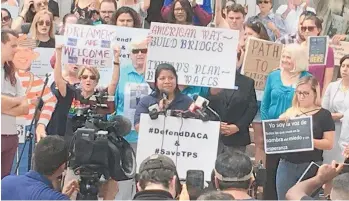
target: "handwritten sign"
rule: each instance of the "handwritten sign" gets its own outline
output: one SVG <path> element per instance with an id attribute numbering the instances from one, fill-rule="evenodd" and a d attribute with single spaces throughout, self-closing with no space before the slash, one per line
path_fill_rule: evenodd
<path id="1" fill-rule="evenodd" d="M 152 36 L 152 40 L 148 47 L 146 73 L 145 77 L 148 82 L 155 82 L 155 71 L 157 66 L 161 63 L 168 63 L 174 66 L 178 75 L 178 83 L 182 85 L 202 86 L 220 88 L 233 89 L 235 86 L 236 60 L 236 53 L 239 37 L 239 32 L 234 30 L 182 25 L 156 23 L 152 23 L 150 30 Z"/>
<path id="2" fill-rule="evenodd" d="M 325 65 L 327 62 L 327 57 L 329 42 L 328 44 L 329 39 L 328 36 L 316 36 L 314 37 L 309 37 L 309 61 L 309 65 Z"/>
<path id="3" fill-rule="evenodd" d="M 195 119 L 185 119 L 174 117 L 166 117 L 160 114 L 157 120 L 151 120 L 148 114 L 141 114 L 139 137 L 136 158 L 137 164 L 141 164 L 144 159 L 153 154 L 162 154 L 168 156 L 175 162 L 180 179 L 186 179 L 186 170 L 203 170 L 205 173 L 205 180 L 210 182 L 210 176 L 214 167 L 217 154 L 220 126 L 219 122 L 205 122 Z"/>
<path id="4" fill-rule="evenodd" d="M 39 77 L 40 78 L 45 78 L 45 77 L 47 73 L 51 73 L 53 70 L 51 66 L 50 61 L 51 57 L 54 55 L 55 51 L 55 49 L 53 48 L 36 48 L 35 47 L 34 52 L 37 52 L 39 55 L 39 57 L 35 60 L 32 62 L 31 69 L 30 71 L 35 75 Z"/>
<path id="5" fill-rule="evenodd" d="M 99 67 L 99 71 L 100 70 L 113 67 L 113 53 L 111 45 L 111 41 L 113 36 L 110 35 L 109 30 L 100 29 L 94 26 L 89 26 L 70 24 L 65 29 L 64 37 L 65 35 L 64 41 L 65 45 L 63 49 L 63 63 L 75 64 L 80 65 L 85 65 Z"/>
<path id="6" fill-rule="evenodd" d="M 241 73 L 255 80 L 255 87 L 256 91 L 264 91 L 265 86 L 267 77 L 270 72 L 279 67 L 280 61 L 283 45 L 272 42 L 250 37 L 247 42 L 246 47 L 246 51 L 242 68 Z"/>
<path id="7" fill-rule="evenodd" d="M 333 48 L 334 52 L 335 65 L 338 66 L 340 65 L 340 59 L 344 56 L 348 54 L 349 54 L 349 42 L 345 42 L 341 41 L 339 45 L 330 44 L 332 45 L 329 45 Z"/>
<path id="8" fill-rule="evenodd" d="M 287 153 L 292 152 L 309 151 L 314 149 L 313 139 L 313 135 L 312 116 L 302 117 L 291 119 L 287 122 L 278 120 L 267 120 L 263 121 L 264 142 L 266 153 L 268 154 Z"/>

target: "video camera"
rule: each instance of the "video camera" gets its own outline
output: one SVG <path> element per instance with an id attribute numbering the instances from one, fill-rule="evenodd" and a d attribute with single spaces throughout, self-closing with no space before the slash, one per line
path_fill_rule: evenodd
<path id="1" fill-rule="evenodd" d="M 80 194 L 77 199 L 84 200 L 97 200 L 99 182 L 103 181 L 103 179 L 112 179 L 117 181 L 128 180 L 135 177 L 136 167 L 135 153 L 130 145 L 123 137 L 129 133 L 131 129 L 131 121 L 121 115 L 113 116 L 108 120 L 106 120 L 105 114 L 97 114 L 98 104 L 104 104 L 97 101 L 97 107 L 90 108 L 84 111 L 79 111 L 76 113 L 80 114 L 80 125 L 76 126 L 76 130 L 74 133 L 74 137 L 71 143 L 72 147 L 71 152 L 72 158 L 69 162 L 69 166 L 73 169 L 75 174 L 80 176 Z"/>

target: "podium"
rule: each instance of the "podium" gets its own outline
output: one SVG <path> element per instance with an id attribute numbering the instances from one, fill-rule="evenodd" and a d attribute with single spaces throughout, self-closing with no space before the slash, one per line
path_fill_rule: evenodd
<path id="1" fill-rule="evenodd" d="M 205 180 L 210 181 L 211 174 L 215 164 L 217 153 L 219 138 L 220 122 L 216 121 L 212 121 L 204 122 L 199 119 L 186 119 L 178 117 L 159 115 L 158 119 L 152 120 L 150 119 L 149 114 L 141 114 L 139 134 L 136 157 L 137 165 L 137 172 L 142 161 L 153 154 L 161 154 L 170 157 L 176 165 L 180 179 L 185 179 L 187 170 L 203 170 L 205 173 Z"/>

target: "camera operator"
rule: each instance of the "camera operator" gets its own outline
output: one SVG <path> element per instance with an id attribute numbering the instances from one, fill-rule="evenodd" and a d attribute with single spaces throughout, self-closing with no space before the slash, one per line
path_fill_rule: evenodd
<path id="1" fill-rule="evenodd" d="M 180 190 L 179 189 L 180 185 L 175 164 L 169 157 L 162 155 L 154 154 L 143 161 L 140 166 L 139 171 L 139 180 L 137 184 L 137 187 L 139 191 L 134 197 L 134 200 L 175 200 Z"/>
<path id="2" fill-rule="evenodd" d="M 319 188 L 324 185 L 331 185 L 332 182 L 332 187 L 330 195 L 331 200 L 345 200 L 349 198 L 349 173 L 343 173 L 342 170 L 344 166 L 343 164 L 337 165 L 334 160 L 331 165 L 327 164 L 322 165 L 319 169 L 316 176 L 307 180 L 298 183 L 294 186 L 287 192 L 286 197 L 289 200 L 315 200 L 309 196 L 311 194 Z"/>
<path id="3" fill-rule="evenodd" d="M 78 74 L 79 79 L 81 88 L 77 88 L 69 84 L 63 79 L 62 74 L 61 55 L 63 46 L 56 47 L 56 61 L 54 71 L 54 78 L 57 89 L 58 87 L 59 96 L 63 97 L 67 97 L 67 104 L 70 106 L 65 108 L 70 108 L 68 117 L 73 117 L 76 115 L 77 109 L 87 109 L 91 107 L 91 97 L 97 94 L 97 85 L 100 78 L 100 75 L 98 71 L 95 67 L 85 66 L 80 67 Z M 114 65 L 112 77 L 111 81 L 106 90 L 108 96 L 113 97 L 115 92 L 116 87 L 118 83 L 119 77 L 119 62 L 120 48 L 116 47 L 114 50 Z M 97 111 L 97 113 L 107 114 L 111 114 L 114 110 L 114 100 L 107 100 L 107 108 L 102 110 Z M 71 136 L 73 133 L 71 118 L 68 118 L 67 123 L 67 128 L 65 133 L 48 133 L 53 134 L 66 135 Z M 60 121 L 66 121 L 61 118 L 57 121 L 53 123 L 57 125 L 52 126 L 57 127 L 61 126 Z"/>
<path id="4" fill-rule="evenodd" d="M 253 200 L 253 198 L 247 193 L 252 184 L 253 180 L 253 166 L 251 161 L 249 157 L 243 153 L 239 151 L 234 151 L 232 152 L 225 152 L 219 155 L 216 160 L 215 167 L 215 188 L 220 190 L 231 195 L 238 200 Z"/>
<path id="5" fill-rule="evenodd" d="M 11 175 L 4 178 L 1 182 L 1 199 L 4 200 L 69 200 L 69 198 L 73 192 L 79 189 L 78 183 L 76 180 L 72 181 L 64 187 L 62 193 L 54 190 L 52 183 L 56 181 L 62 174 L 65 168 L 65 164 L 68 160 L 68 147 L 65 142 L 64 139 L 58 136 L 48 136 L 39 141 L 36 146 L 33 157 L 33 169 L 24 175 L 17 176 Z"/>

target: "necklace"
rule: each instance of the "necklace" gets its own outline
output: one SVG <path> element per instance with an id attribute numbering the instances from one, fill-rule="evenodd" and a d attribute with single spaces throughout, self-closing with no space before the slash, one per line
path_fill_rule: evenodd
<path id="1" fill-rule="evenodd" d="M 315 108 L 317 109 L 314 109 L 304 112 L 300 109 L 299 110 L 302 114 L 303 115 L 307 115 L 307 114 L 321 109 L 319 108 Z"/>

